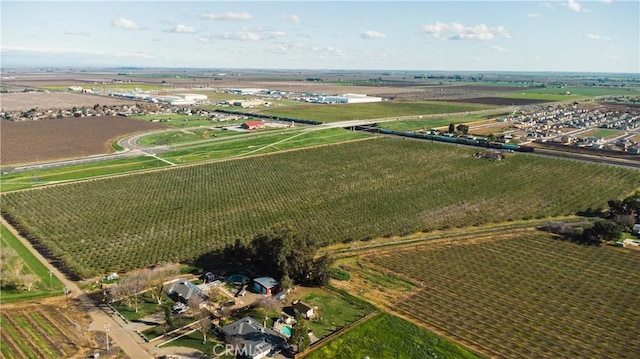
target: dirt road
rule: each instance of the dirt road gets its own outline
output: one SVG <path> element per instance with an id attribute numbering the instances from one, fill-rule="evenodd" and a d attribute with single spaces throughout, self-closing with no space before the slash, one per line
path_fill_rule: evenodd
<path id="1" fill-rule="evenodd" d="M 118 347 L 130 358 L 136 359 L 155 358 L 141 346 L 145 342 L 136 333 L 125 328 L 126 324 L 123 320 L 118 317 L 109 315 L 103 310 L 95 305 L 90 299 L 79 287 L 75 282 L 69 280 L 45 258 L 24 238 L 10 225 L 2 218 L 1 223 L 9 229 L 49 270 L 53 272 L 56 277 L 60 279 L 64 286 L 70 290 L 70 296 L 77 299 L 82 303 L 77 308 L 90 316 L 92 321 L 88 329 L 90 331 L 102 331 L 104 335 L 105 329 L 108 325 L 109 331 L 109 342 L 111 343 L 110 352 L 114 350 L 114 346 Z"/>

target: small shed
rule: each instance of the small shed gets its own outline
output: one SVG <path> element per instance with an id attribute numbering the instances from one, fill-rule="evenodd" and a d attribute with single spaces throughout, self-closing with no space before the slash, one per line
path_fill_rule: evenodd
<path id="1" fill-rule="evenodd" d="M 632 233 L 637 235 L 640 234 L 640 222 L 639 224 L 635 224 L 632 229 Z"/>
<path id="2" fill-rule="evenodd" d="M 316 313 L 314 307 L 306 303 L 299 301 L 294 301 L 293 306 L 294 312 L 300 313 L 305 319 L 309 320 L 314 318 Z"/>
<path id="3" fill-rule="evenodd" d="M 260 293 L 268 295 L 275 294 L 279 292 L 279 282 L 274 279 L 270 277 L 261 277 L 253 279 L 253 286 L 254 290 Z"/>

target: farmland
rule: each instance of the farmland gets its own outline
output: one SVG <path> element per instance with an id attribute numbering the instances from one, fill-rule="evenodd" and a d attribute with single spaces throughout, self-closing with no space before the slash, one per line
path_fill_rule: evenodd
<path id="1" fill-rule="evenodd" d="M 82 157 L 113 152 L 111 142 L 115 139 L 130 133 L 166 128 L 162 125 L 157 123 L 148 123 L 118 116 L 104 116 L 102 117 L 68 118 L 18 122 L 2 120 L 2 129 L 0 136 L 2 147 L 0 162 L 3 166 L 39 162 L 51 160 Z"/>
<path id="2" fill-rule="evenodd" d="M 290 118 L 295 118 L 325 122 L 337 122 L 351 120 L 409 116 L 413 115 L 442 114 L 448 113 L 483 110 L 494 108 L 495 107 L 485 105 L 441 102 L 409 101 L 385 101 L 387 102 L 352 104 L 342 104 L 338 105 L 324 104 L 310 104 L 299 106 L 259 109 L 251 109 L 247 112 L 278 116 Z"/>
<path id="3" fill-rule="evenodd" d="M 0 312 L 0 357 L 7 359 L 38 358 L 84 358 L 98 342 L 102 343 L 103 336 L 99 337 L 94 333 L 84 331 L 80 328 L 87 326 L 89 319 L 87 315 L 73 309 L 65 309 L 65 302 L 48 301 L 44 303 L 22 303 L 19 307 L 15 306 L 11 307 L 4 306 Z"/>
<path id="4" fill-rule="evenodd" d="M 637 252 L 609 247 L 589 247 L 556 240 L 551 235 L 539 232 L 523 232 L 503 239 L 439 246 L 424 245 L 405 250 L 373 254 L 365 258 L 369 265 L 404 277 L 418 284 L 418 288 L 406 293 L 390 306 L 393 310 L 491 357 L 508 358 L 534 358 L 543 357 L 566 358 L 588 357 L 635 358 L 640 349 L 640 340 L 637 335 L 638 311 L 640 300 L 637 284 L 640 279 L 640 256 Z"/>
<path id="5" fill-rule="evenodd" d="M 178 168 L 11 193 L 2 196 L 2 214 L 78 277 L 86 278 L 113 271 L 119 272 L 169 261 L 173 262 L 194 260 L 206 252 L 220 249 L 237 238 L 247 239 L 279 222 L 288 222 L 302 232 L 317 236 L 327 243 L 482 224 L 520 219 L 540 218 L 605 207 L 607 200 L 621 197 L 640 186 L 640 174 L 636 171 L 571 161 L 514 154 L 499 163 L 473 158 L 474 150 L 441 144 L 385 138 L 369 140 L 237 160 Z"/>
<path id="6" fill-rule="evenodd" d="M 25 111 L 36 107 L 42 109 L 63 109 L 75 107 L 90 106 L 97 104 L 110 106 L 111 105 L 121 105 L 125 104 L 130 105 L 136 102 L 119 98 L 93 95 L 62 92 L 53 92 L 49 93 L 39 92 L 28 92 L 26 93 L 11 93 L 1 94 L 0 97 L 2 104 L 2 111 Z"/>
<path id="7" fill-rule="evenodd" d="M 480 357 L 447 341 L 442 339 L 411 323 L 394 316 L 382 312 L 369 320 L 351 329 L 345 334 L 333 340 L 307 355 L 306 358 L 313 359 L 335 358 L 340 359 L 363 358 L 367 357 L 384 358 L 405 358 L 409 359 L 418 358 L 478 358 Z"/>

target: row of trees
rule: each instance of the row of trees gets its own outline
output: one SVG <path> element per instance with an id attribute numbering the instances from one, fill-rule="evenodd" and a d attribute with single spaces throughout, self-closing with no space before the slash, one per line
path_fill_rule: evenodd
<path id="1" fill-rule="evenodd" d="M 303 235 L 296 231 L 288 224 L 273 226 L 269 231 L 257 235 L 247 244 L 239 240 L 224 249 L 223 254 L 238 265 L 251 267 L 258 272 L 266 274 L 275 278 L 279 278 L 283 289 L 289 288 L 295 283 L 306 285 L 319 286 L 326 284 L 330 276 L 331 259 L 327 256 L 316 257 L 317 250 L 322 246 L 319 240 L 308 235 Z"/>
<path id="2" fill-rule="evenodd" d="M 635 224 L 640 222 L 640 193 L 636 193 L 622 200 L 611 200 L 607 202 L 609 208 L 604 217 L 585 227 L 572 226 L 562 222 L 551 222 L 546 224 L 543 229 L 553 233 L 559 234 L 572 241 L 580 244 L 591 245 L 598 245 L 604 241 L 614 241 L 619 239 L 623 232 L 630 232 Z"/>
<path id="3" fill-rule="evenodd" d="M 117 301 L 122 300 L 129 306 L 133 307 L 136 313 L 139 311 L 139 295 L 143 292 L 148 291 L 152 298 L 160 305 L 162 301 L 163 291 L 163 283 L 169 278 L 179 273 L 177 264 L 171 263 L 157 266 L 153 268 L 147 268 L 135 270 L 119 280 L 118 284 L 109 291 L 110 299 Z"/>

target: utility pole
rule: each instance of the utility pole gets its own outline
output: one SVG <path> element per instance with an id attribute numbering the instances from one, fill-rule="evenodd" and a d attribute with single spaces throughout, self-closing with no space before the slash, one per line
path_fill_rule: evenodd
<path id="1" fill-rule="evenodd" d="M 109 349 L 109 332 L 110 324 L 106 324 L 104 325 L 106 336 L 106 350 L 108 353 Z"/>
<path id="2" fill-rule="evenodd" d="M 50 291 L 53 291 L 52 280 L 52 278 L 53 274 L 51 270 L 49 271 L 50 283 Z"/>
<path id="3" fill-rule="evenodd" d="M 68 296 L 70 293 L 71 292 L 69 288 L 68 287 L 64 287 L 64 291 L 66 302 L 66 308 L 68 308 Z"/>

